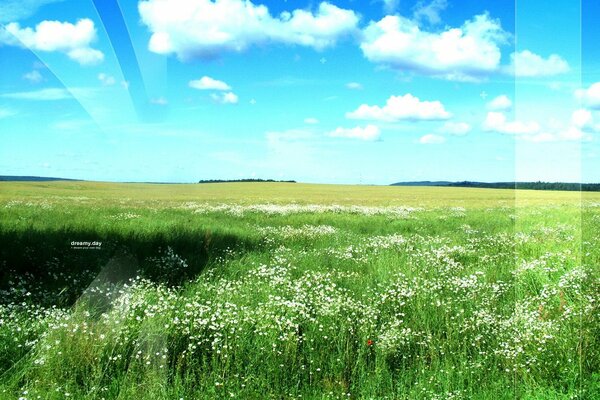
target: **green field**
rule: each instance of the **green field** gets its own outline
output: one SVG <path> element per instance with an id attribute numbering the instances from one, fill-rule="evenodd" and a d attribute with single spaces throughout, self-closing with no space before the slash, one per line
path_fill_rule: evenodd
<path id="1" fill-rule="evenodd" d="M 497 399 L 600 399 L 600 193 L 559 192 L 448 188 L 353 186 L 261 183 L 166 185 L 75 182 L 25 183 L 0 182 L 0 399 Z M 92 248 L 74 242 L 101 242 Z"/>

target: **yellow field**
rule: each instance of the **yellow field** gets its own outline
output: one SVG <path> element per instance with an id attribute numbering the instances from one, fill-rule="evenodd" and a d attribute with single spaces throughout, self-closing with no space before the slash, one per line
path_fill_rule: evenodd
<path id="1" fill-rule="evenodd" d="M 331 204 L 350 205 L 448 207 L 460 206 L 468 208 L 494 207 L 501 206 L 556 205 L 565 204 L 576 205 L 582 201 L 600 201 L 600 193 L 587 193 L 560 191 L 546 191 L 468 188 L 373 186 L 278 183 L 228 183 L 206 184 L 153 184 L 131 183 L 79 182 L 56 181 L 58 182 L 0 182 L 0 200 L 35 198 L 62 199 L 81 197 L 109 202 L 126 200 L 139 201 L 155 201 L 176 202 L 189 201 L 213 203 L 237 203 L 241 204 L 272 203 Z"/>

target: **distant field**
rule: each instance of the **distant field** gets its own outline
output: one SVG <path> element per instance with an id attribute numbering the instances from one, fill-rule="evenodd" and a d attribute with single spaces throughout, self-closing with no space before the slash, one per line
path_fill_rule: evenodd
<path id="1" fill-rule="evenodd" d="M 229 183 L 207 184 L 132 184 L 89 182 L 0 182 L 0 199 L 12 199 L 20 197 L 45 198 L 58 200 L 62 198 L 85 197 L 98 200 L 113 201 L 129 200 L 136 201 L 162 201 L 169 202 L 192 201 L 212 203 L 225 203 L 254 204 L 258 202 L 279 204 L 294 202 L 303 204 L 373 205 L 377 206 L 396 205 L 436 207 L 449 207 L 453 206 L 474 207 L 567 204 L 578 204 L 581 200 L 600 201 L 600 193 L 495 189 L 427 187 L 328 185 L 293 183 Z"/>
<path id="2" fill-rule="evenodd" d="M 270 183 L 239 183 L 166 185 L 77 182 L 0 182 L 0 399 L 387 399 L 599 399 L 600 389 L 600 193 L 557 192 L 451 188 L 349 186 Z"/>

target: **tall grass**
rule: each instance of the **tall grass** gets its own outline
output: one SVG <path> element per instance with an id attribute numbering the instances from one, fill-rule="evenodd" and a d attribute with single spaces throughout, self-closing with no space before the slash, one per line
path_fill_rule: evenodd
<path id="1" fill-rule="evenodd" d="M 35 197 L 35 190 L 0 201 L 0 398 L 49 399 L 221 399 L 225 398 L 366 399 L 592 399 L 600 397 L 599 237 L 600 209 L 595 201 L 539 204 L 535 200 L 517 208 L 495 203 L 486 208 L 483 196 L 464 208 L 423 200 L 422 204 L 355 203 L 339 206 L 313 201 L 273 205 L 269 192 L 254 204 L 194 201 L 189 199 L 156 201 L 150 197 L 124 202 L 96 188 L 69 196 Z M 71 241 L 101 241 L 100 250 L 73 250 Z"/>

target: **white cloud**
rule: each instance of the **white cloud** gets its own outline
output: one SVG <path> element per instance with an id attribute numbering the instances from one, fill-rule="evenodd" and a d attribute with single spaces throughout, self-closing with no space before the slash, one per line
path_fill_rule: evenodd
<path id="1" fill-rule="evenodd" d="M 424 144 L 441 144 L 445 142 L 446 140 L 443 136 L 432 134 L 426 134 L 419 139 L 419 143 Z"/>
<path id="2" fill-rule="evenodd" d="M 116 79 L 112 76 L 109 75 L 105 73 L 99 73 L 98 76 L 98 80 L 105 86 L 112 86 L 116 84 Z"/>
<path id="3" fill-rule="evenodd" d="M 363 85 L 357 82 L 350 82 L 345 85 L 347 89 L 356 90 L 361 90 L 363 89 Z"/>
<path id="4" fill-rule="evenodd" d="M 471 127 L 468 123 L 462 122 L 446 122 L 443 126 L 440 131 L 443 133 L 459 136 L 465 135 L 471 131 Z"/>
<path id="5" fill-rule="evenodd" d="M 416 97 L 410 94 L 406 94 L 403 96 L 391 96 L 383 107 L 363 104 L 354 111 L 346 114 L 346 118 L 355 119 L 374 120 L 392 122 L 403 120 L 441 120 L 450 118 L 451 114 L 446 111 L 442 103 L 438 101 L 421 101 Z"/>
<path id="6" fill-rule="evenodd" d="M 193 80 L 189 82 L 189 87 L 200 90 L 214 90 L 227 91 L 231 90 L 231 86 L 224 82 L 219 80 L 217 80 L 207 76 L 204 76 L 198 80 Z"/>
<path id="7" fill-rule="evenodd" d="M 447 0 L 431 0 L 430 2 L 426 2 L 423 0 L 419 0 L 413 8 L 413 15 L 414 19 L 418 21 L 422 21 L 427 20 L 431 24 L 439 24 L 441 21 L 440 12 L 446 9 L 448 5 Z"/>
<path id="8" fill-rule="evenodd" d="M 509 121 L 504 113 L 500 112 L 488 112 L 483 126 L 486 131 L 495 132 L 512 135 L 533 135 L 540 132 L 541 127 L 537 122 L 533 121 L 529 122 L 513 121 Z"/>
<path id="9" fill-rule="evenodd" d="M 74 24 L 68 22 L 50 21 L 43 21 L 36 25 L 35 29 L 29 28 L 21 28 L 20 23 L 12 22 L 0 29 L 0 44 L 3 44 L 28 48 L 33 51 L 52 52 L 60 52 L 66 54 L 68 57 L 82 65 L 94 65 L 104 60 L 104 54 L 100 51 L 90 47 L 91 43 L 96 39 L 96 31 L 93 20 L 88 19 L 81 19 Z"/>
<path id="10" fill-rule="evenodd" d="M 585 106 L 595 110 L 600 110 L 600 82 L 596 82 L 586 89 L 579 89 L 575 91 L 575 94 L 578 99 L 582 100 Z"/>
<path id="11" fill-rule="evenodd" d="M 299 45 L 321 50 L 334 45 L 340 37 L 355 32 L 359 17 L 353 11 L 339 8 L 326 2 L 321 2 L 315 13 L 306 10 L 298 9 L 291 12 L 284 12 L 275 17 L 271 15 L 268 8 L 263 5 L 256 5 L 248 0 L 141 0 L 138 5 L 142 21 L 152 33 L 149 43 L 149 50 L 161 54 L 175 54 L 181 59 L 201 58 L 206 59 L 215 58 L 226 52 L 242 52 L 254 45 L 269 43 L 278 43 Z"/>
<path id="12" fill-rule="evenodd" d="M 389 15 L 377 22 L 371 22 L 363 33 L 363 40 L 360 46 L 366 58 L 370 61 L 387 65 L 399 70 L 406 71 L 453 80 L 476 80 L 497 70 L 501 59 L 500 45 L 506 42 L 508 35 L 502 28 L 499 21 L 492 19 L 485 13 L 467 21 L 459 28 L 448 28 L 440 32 L 430 32 L 422 30 L 415 21 L 396 15 Z"/>
<path id="13" fill-rule="evenodd" d="M 590 111 L 586 109 L 579 109 L 572 113 L 571 121 L 574 126 L 579 128 L 583 128 L 591 126 L 593 121 L 593 117 Z"/>
<path id="14" fill-rule="evenodd" d="M 571 118 L 571 125 L 575 128 L 585 133 L 600 133 L 600 123 L 595 122 L 594 114 L 590 110 L 584 109 L 578 109 L 573 112 Z M 597 118 L 598 114 L 599 113 L 595 113 Z"/>
<path id="15" fill-rule="evenodd" d="M 23 78 L 33 84 L 35 84 L 39 83 L 43 81 L 43 77 L 40 72 L 36 70 L 33 70 L 23 75 Z"/>
<path id="16" fill-rule="evenodd" d="M 352 128 L 345 128 L 339 127 L 333 131 L 326 134 L 331 137 L 349 138 L 362 140 L 367 141 L 374 141 L 379 139 L 380 135 L 380 130 L 377 126 L 373 125 L 368 125 L 364 127 L 359 126 Z"/>
<path id="17" fill-rule="evenodd" d="M 304 119 L 304 123 L 309 124 L 318 124 L 319 122 L 319 120 L 315 118 L 311 117 Z"/>
<path id="18" fill-rule="evenodd" d="M 545 59 L 539 55 L 527 50 L 519 52 L 511 53 L 511 63 L 506 72 L 513 74 L 517 77 L 541 77 L 552 76 L 568 72 L 570 68 L 567 62 L 558 55 L 554 54 Z"/>
<path id="19" fill-rule="evenodd" d="M 70 91 L 66 89 L 56 88 L 46 88 L 41 90 L 25 92 L 8 93 L 0 95 L 1 97 L 21 100 L 44 101 L 50 101 L 70 99 L 73 97 Z M 85 94 L 82 90 L 80 94 Z"/>
<path id="20" fill-rule="evenodd" d="M 0 23 L 7 23 L 9 22 L 27 18 L 36 13 L 39 8 L 47 4 L 60 2 L 65 0 L 3 0 L 0 4 Z"/>
<path id="21" fill-rule="evenodd" d="M 501 112 L 488 112 L 483 128 L 487 131 L 496 132 L 514 136 L 520 139 L 537 143 L 546 142 L 589 140 L 591 137 L 591 133 L 600 127 L 592 125 L 592 115 L 586 110 L 577 110 L 571 114 L 571 120 L 566 124 L 556 120 L 550 120 L 544 127 L 536 121 L 523 122 L 521 121 L 508 121 L 507 117 Z"/>
<path id="22" fill-rule="evenodd" d="M 104 60 L 104 55 L 101 51 L 91 48 L 79 48 L 71 50 L 67 53 L 68 57 L 82 65 L 96 65 L 100 63 Z"/>
<path id="23" fill-rule="evenodd" d="M 492 100 L 487 104 L 487 108 L 490 110 L 495 111 L 503 111 L 510 110 L 512 107 L 512 101 L 505 95 L 499 95 Z"/>
<path id="24" fill-rule="evenodd" d="M 215 93 L 211 94 L 211 98 L 215 101 L 222 104 L 237 104 L 239 100 L 238 96 L 232 92 L 228 92 L 221 94 L 217 94 Z"/>

